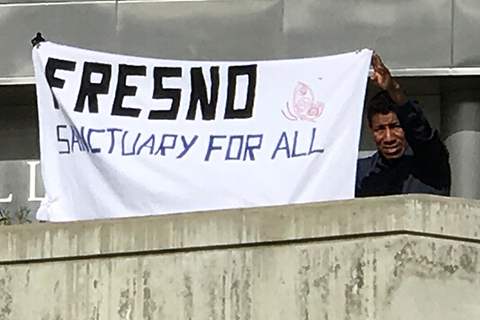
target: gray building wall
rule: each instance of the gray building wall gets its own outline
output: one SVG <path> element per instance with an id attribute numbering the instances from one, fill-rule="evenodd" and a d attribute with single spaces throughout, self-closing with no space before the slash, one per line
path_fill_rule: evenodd
<path id="1" fill-rule="evenodd" d="M 151 57 L 210 60 L 247 60 L 289 58 L 328 55 L 367 47 L 376 50 L 386 57 L 390 67 L 397 69 L 404 75 L 422 75 L 479 74 L 480 60 L 480 43 L 478 37 L 480 7 L 477 0 L 410 0 L 388 1 L 366 0 L 294 0 L 170 1 L 69 1 L 1 0 L 0 5 L 0 83 L 33 83 L 29 41 L 37 31 L 42 31 L 46 38 L 56 42 L 98 50 Z"/>

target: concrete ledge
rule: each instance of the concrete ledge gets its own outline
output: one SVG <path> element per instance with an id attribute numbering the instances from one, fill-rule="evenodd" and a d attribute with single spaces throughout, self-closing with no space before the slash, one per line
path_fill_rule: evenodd
<path id="1" fill-rule="evenodd" d="M 194 250 L 221 247 L 271 244 L 275 242 L 316 241 L 329 240 L 333 237 L 351 238 L 356 237 L 369 237 L 392 234 L 425 234 L 426 236 L 453 237 L 466 241 L 480 241 L 480 201 L 425 195 L 408 195 L 387 197 L 360 199 L 299 205 L 205 212 L 123 219 L 102 220 L 68 223 L 51 223 L 4 227 L 0 227 L 0 241 L 3 245 L 0 249 L 1 264 L 21 263 L 69 258 L 84 258 L 93 256 L 143 254 L 173 250 Z"/>

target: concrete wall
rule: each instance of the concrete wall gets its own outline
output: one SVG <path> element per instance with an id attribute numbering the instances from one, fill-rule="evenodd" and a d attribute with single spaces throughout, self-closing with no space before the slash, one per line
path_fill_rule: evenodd
<path id="1" fill-rule="evenodd" d="M 480 201 L 461 199 L 412 195 L 303 205 L 174 215 L 62 224 L 38 224 L 0 228 L 0 319 L 55 319 L 256 319 L 476 319 L 480 311 L 480 260 Z"/>

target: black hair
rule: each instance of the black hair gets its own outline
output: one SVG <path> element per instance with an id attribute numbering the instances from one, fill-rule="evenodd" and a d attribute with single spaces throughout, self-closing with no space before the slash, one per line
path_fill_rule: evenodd
<path id="1" fill-rule="evenodd" d="M 381 91 L 371 98 L 369 103 L 367 107 L 367 117 L 370 128 L 372 125 L 372 119 L 374 115 L 379 113 L 383 114 L 387 114 L 390 112 L 395 112 L 395 103 L 390 96 L 386 90 Z"/>

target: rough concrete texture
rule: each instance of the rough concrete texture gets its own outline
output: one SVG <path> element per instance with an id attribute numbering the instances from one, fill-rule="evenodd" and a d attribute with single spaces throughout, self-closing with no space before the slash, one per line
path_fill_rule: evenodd
<path id="1" fill-rule="evenodd" d="M 0 319 L 82 320 L 153 319 L 364 319 L 476 319 L 480 313 L 480 237 L 480 201 L 412 195 L 292 206 L 212 212 L 62 224 L 44 224 L 0 228 L 0 238 L 4 244 L 0 249 Z"/>

